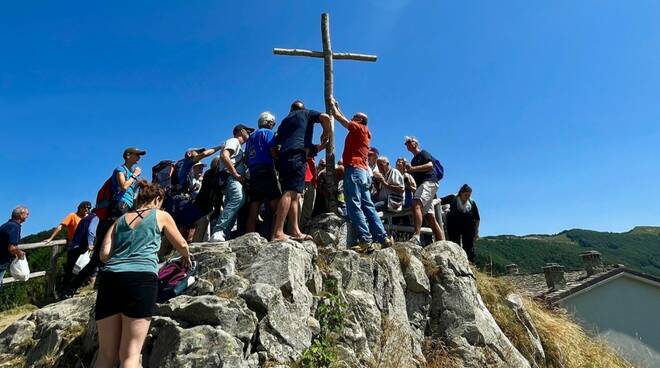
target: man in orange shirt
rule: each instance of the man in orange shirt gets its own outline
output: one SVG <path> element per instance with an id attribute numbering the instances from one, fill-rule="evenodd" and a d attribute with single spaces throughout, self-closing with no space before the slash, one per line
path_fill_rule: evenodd
<path id="1" fill-rule="evenodd" d="M 370 187 L 372 178 L 369 173 L 367 158 L 369 151 L 371 135 L 367 125 L 368 121 L 367 115 L 360 112 L 356 113 L 350 121 L 341 113 L 337 101 L 333 99 L 332 113 L 335 117 L 349 132 L 346 138 L 342 159 L 345 167 L 344 182 L 343 186 L 347 213 L 351 224 L 355 231 L 357 244 L 354 249 L 358 251 L 370 251 L 374 249 L 372 242 L 380 243 L 384 246 L 391 246 L 393 242 L 386 232 L 379 216 L 371 199 Z"/>
<path id="2" fill-rule="evenodd" d="M 71 213 L 67 215 L 55 229 L 51 235 L 46 241 L 46 244 L 50 242 L 60 233 L 62 229 L 67 228 L 67 233 L 66 237 L 67 239 L 67 244 L 70 242 L 74 235 L 77 227 L 82 218 L 87 216 L 92 207 L 90 201 L 84 201 L 79 204 L 76 212 Z"/>

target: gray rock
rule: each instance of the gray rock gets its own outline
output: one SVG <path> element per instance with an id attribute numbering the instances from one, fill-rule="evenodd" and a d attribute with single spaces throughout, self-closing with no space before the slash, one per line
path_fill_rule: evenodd
<path id="1" fill-rule="evenodd" d="M 253 285 L 262 284 L 267 284 L 271 286 L 255 286 L 247 292 L 242 293 L 242 297 L 262 315 L 264 309 L 268 313 L 260 320 L 258 331 L 260 348 L 267 352 L 269 357 L 280 363 L 289 363 L 295 361 L 305 349 L 311 345 L 312 331 L 308 325 L 308 321 L 313 304 L 313 296 L 307 287 L 307 283 L 314 273 L 313 261 L 315 246 L 310 242 L 299 243 L 292 241 L 273 242 L 257 254 L 250 265 L 241 272 Z"/>
<path id="2" fill-rule="evenodd" d="M 257 233 L 249 233 L 237 238 L 229 241 L 228 245 L 236 257 L 237 268 L 240 270 L 250 266 L 257 255 L 262 250 L 269 247 L 267 240 L 263 238 Z"/>
<path id="3" fill-rule="evenodd" d="M 183 328 L 170 318 L 162 317 L 155 317 L 152 322 L 150 333 L 145 345 L 142 362 L 145 367 L 150 368 L 200 368 L 204 367 L 249 368 L 248 359 L 244 358 L 245 354 L 243 343 L 220 328 L 207 325 L 196 326 L 189 328 Z"/>
<path id="4" fill-rule="evenodd" d="M 185 295 L 193 296 L 197 296 L 208 295 L 214 294 L 215 288 L 213 283 L 203 278 L 197 277 L 193 285 L 184 291 Z"/>
<path id="5" fill-rule="evenodd" d="M 166 316 L 193 326 L 203 325 L 218 326 L 224 331 L 238 338 L 246 344 L 249 344 L 255 331 L 258 321 L 253 311 L 249 310 L 244 300 L 240 299 L 225 299 L 214 296 L 205 296 L 193 297 L 185 295 L 181 295 L 157 306 L 157 313 L 162 316 Z"/>
<path id="6" fill-rule="evenodd" d="M 34 322 L 22 319 L 7 327 L 0 335 L 0 360 L 4 361 L 8 356 L 10 354 L 21 354 L 30 348 L 30 346 L 34 344 L 34 340 L 32 338 L 36 328 L 36 326 Z"/>
<path id="7" fill-rule="evenodd" d="M 461 360 L 461 365 L 465 367 L 530 367 L 529 363 L 511 343 L 503 333 L 486 307 L 477 291 L 475 280 L 464 251 L 456 244 L 446 241 L 439 241 L 425 248 L 422 254 L 434 265 L 436 274 L 431 278 L 432 298 L 430 317 L 430 332 L 433 337 L 442 339 L 447 345 L 451 354 Z"/>
<path id="8" fill-rule="evenodd" d="M 250 282 L 246 279 L 241 276 L 237 275 L 233 275 L 223 280 L 223 281 L 220 285 L 216 286 L 214 291 L 215 295 L 225 298 L 233 298 L 241 294 L 250 287 Z"/>
<path id="9" fill-rule="evenodd" d="M 281 292 L 275 287 L 271 285 L 262 283 L 254 283 L 239 296 L 246 301 L 248 307 L 255 312 L 257 316 L 260 320 L 269 313 L 269 306 L 275 303 L 277 298 L 281 298 Z"/>
<path id="10" fill-rule="evenodd" d="M 303 230 L 308 234 L 314 234 L 317 232 L 322 232 L 328 234 L 336 239 L 339 239 L 339 233 L 342 226 L 344 225 L 345 221 L 340 217 L 335 214 L 329 213 L 325 213 L 317 216 L 312 219 Z"/>
<path id="11" fill-rule="evenodd" d="M 529 314 L 525 308 L 523 302 L 522 297 L 517 294 L 513 293 L 506 296 L 506 301 L 508 306 L 512 309 L 518 320 L 523 326 L 527 332 L 529 338 L 533 348 L 534 348 L 534 361 L 531 362 L 534 367 L 545 366 L 545 354 L 540 337 Z"/>

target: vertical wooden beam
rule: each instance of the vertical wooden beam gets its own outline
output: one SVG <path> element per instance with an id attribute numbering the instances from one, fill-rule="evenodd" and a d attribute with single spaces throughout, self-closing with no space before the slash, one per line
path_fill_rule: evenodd
<path id="1" fill-rule="evenodd" d="M 57 299 L 56 289 L 57 271 L 57 264 L 60 247 L 59 245 L 53 245 L 51 255 L 50 262 L 50 266 L 47 273 L 47 286 L 46 295 L 51 295 Z"/>
<path id="2" fill-rule="evenodd" d="M 330 124 L 331 130 L 328 145 L 326 149 L 326 178 L 328 198 L 328 208 L 331 213 L 336 213 L 338 208 L 337 193 L 337 181 L 335 177 L 335 128 L 334 119 L 331 113 L 332 109 L 332 103 L 331 99 L 333 95 L 334 80 L 333 73 L 333 58 L 330 35 L 329 16 L 328 12 L 321 15 L 321 31 L 323 48 L 324 62 L 324 93 L 326 113 L 330 114 L 331 120 Z"/>

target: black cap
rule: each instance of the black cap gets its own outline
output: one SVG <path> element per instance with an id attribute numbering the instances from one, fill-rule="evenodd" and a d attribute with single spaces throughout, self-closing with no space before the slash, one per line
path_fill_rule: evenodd
<path id="1" fill-rule="evenodd" d="M 81 208 L 87 208 L 91 209 L 92 207 L 92 206 L 91 202 L 87 201 L 82 201 L 78 206 L 79 210 Z"/>
<path id="2" fill-rule="evenodd" d="M 240 130 L 245 129 L 250 135 L 255 130 L 254 128 L 250 128 L 242 124 L 237 124 L 233 129 L 233 135 L 236 135 Z"/>
<path id="3" fill-rule="evenodd" d="M 140 149 L 135 147 L 129 147 L 124 150 L 124 154 L 123 155 L 125 156 L 130 153 L 134 153 L 139 155 L 141 156 L 146 154 L 146 151 Z"/>

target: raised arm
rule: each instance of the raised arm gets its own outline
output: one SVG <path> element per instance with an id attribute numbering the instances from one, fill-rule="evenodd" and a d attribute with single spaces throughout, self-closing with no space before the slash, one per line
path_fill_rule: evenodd
<path id="1" fill-rule="evenodd" d="M 332 112 L 333 116 L 337 119 L 344 128 L 348 129 L 348 125 L 350 121 L 346 118 L 344 114 L 340 110 L 338 101 L 333 96 L 332 99 Z"/>
<path id="2" fill-rule="evenodd" d="M 187 267 L 191 267 L 192 265 L 188 246 L 186 241 L 181 234 L 176 226 L 175 222 L 170 214 L 164 211 L 159 210 L 157 214 L 158 222 L 162 225 L 162 229 L 165 235 L 168 240 L 182 256 L 184 263 Z"/>
<path id="3" fill-rule="evenodd" d="M 325 113 L 321 113 L 319 117 L 320 122 L 322 126 L 323 130 L 321 137 L 321 144 L 325 144 L 325 143 L 329 142 L 329 138 L 332 131 L 331 124 L 331 119 L 329 115 Z"/>
<path id="4" fill-rule="evenodd" d="M 64 227 L 64 225 L 63 224 L 59 224 L 54 230 L 53 232 L 48 239 L 45 240 L 45 243 L 50 243 L 61 231 Z"/>
<path id="5" fill-rule="evenodd" d="M 202 160 L 214 154 L 219 151 L 222 147 L 222 145 L 220 145 L 215 147 L 207 149 L 200 153 L 198 155 L 191 158 L 194 163 L 200 162 Z"/>

